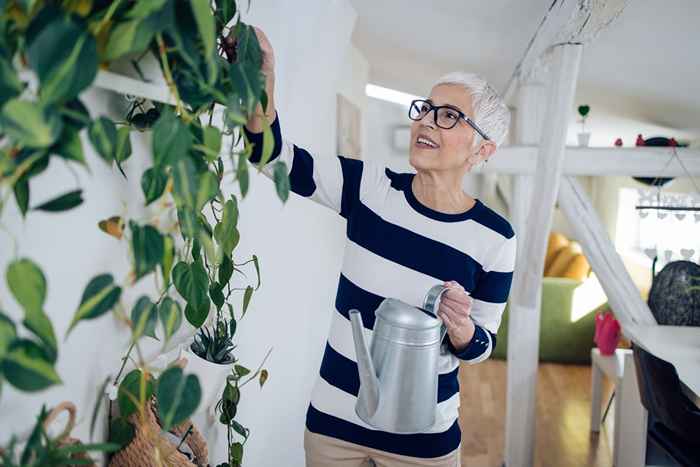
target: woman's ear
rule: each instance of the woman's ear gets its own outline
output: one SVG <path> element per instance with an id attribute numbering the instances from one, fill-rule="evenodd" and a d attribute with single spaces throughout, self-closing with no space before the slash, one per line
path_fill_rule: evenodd
<path id="1" fill-rule="evenodd" d="M 489 140 L 481 141 L 478 151 L 476 155 L 480 161 L 485 161 L 496 151 L 497 147 L 495 143 Z"/>

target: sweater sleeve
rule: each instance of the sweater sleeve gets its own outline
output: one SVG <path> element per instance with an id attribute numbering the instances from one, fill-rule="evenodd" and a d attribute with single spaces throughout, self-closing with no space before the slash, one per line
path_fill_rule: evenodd
<path id="1" fill-rule="evenodd" d="M 312 200 L 333 210 L 342 216 L 347 218 L 358 195 L 363 168 L 363 161 L 340 156 L 330 157 L 322 157 L 292 143 L 283 138 L 278 113 L 271 125 L 274 141 L 274 145 L 272 154 L 262 171 L 267 177 L 272 179 L 274 175 L 274 166 L 276 161 L 283 161 L 286 165 L 290 181 L 290 188 L 292 192 Z M 252 152 L 249 158 L 250 162 L 257 163 L 262 160 L 262 149 L 263 133 L 253 133 L 244 126 L 246 144 L 252 145 Z"/>
<path id="2" fill-rule="evenodd" d="M 484 271 L 471 294 L 473 300 L 471 314 L 471 318 L 475 324 L 475 333 L 468 345 L 458 353 L 448 338 L 447 346 L 450 351 L 459 358 L 471 364 L 478 363 L 487 359 L 491 354 L 496 345 L 496 336 L 507 302 L 511 287 L 516 255 L 516 238 L 514 232 L 511 237 L 505 239 L 501 244 L 489 269 Z"/>

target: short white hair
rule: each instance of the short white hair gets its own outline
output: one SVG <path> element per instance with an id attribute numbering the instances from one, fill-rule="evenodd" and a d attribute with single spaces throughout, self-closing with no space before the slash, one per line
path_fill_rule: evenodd
<path id="1" fill-rule="evenodd" d="M 433 87 L 442 84 L 455 84 L 463 86 L 471 95 L 474 115 L 473 120 L 499 148 L 504 141 L 509 129 L 511 116 L 510 111 L 498 92 L 485 80 L 476 74 L 457 71 L 444 75 L 434 83 Z M 474 147 L 478 146 L 483 139 L 476 131 Z"/>

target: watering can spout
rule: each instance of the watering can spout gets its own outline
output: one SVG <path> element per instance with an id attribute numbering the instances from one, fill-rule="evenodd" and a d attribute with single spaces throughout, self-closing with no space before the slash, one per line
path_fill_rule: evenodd
<path id="1" fill-rule="evenodd" d="M 379 382 L 363 330 L 363 325 L 361 315 L 358 310 L 352 309 L 349 313 L 353 335 L 358 367 L 360 382 L 360 392 L 358 399 L 365 402 L 358 410 L 363 411 L 365 416 L 372 417 L 376 412 L 379 402 Z"/>

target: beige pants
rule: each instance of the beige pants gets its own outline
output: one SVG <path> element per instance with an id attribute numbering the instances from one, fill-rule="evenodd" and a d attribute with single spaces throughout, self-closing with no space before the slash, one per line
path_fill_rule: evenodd
<path id="1" fill-rule="evenodd" d="M 398 455 L 366 447 L 312 432 L 305 428 L 304 445 L 306 457 L 306 467 L 398 467 L 419 466 L 442 467 L 460 467 L 460 448 L 442 457 L 427 459 Z"/>

